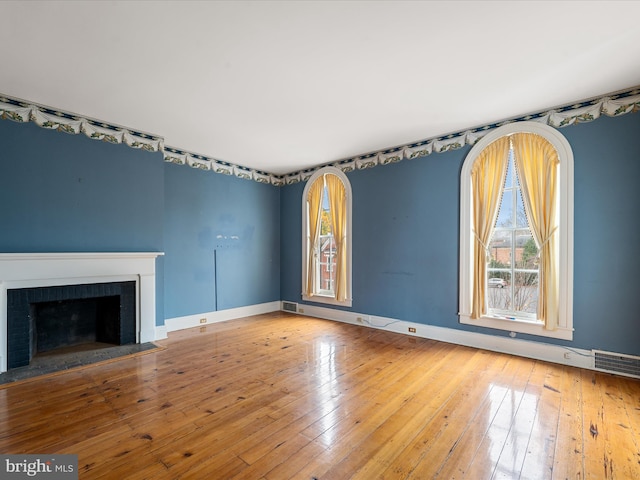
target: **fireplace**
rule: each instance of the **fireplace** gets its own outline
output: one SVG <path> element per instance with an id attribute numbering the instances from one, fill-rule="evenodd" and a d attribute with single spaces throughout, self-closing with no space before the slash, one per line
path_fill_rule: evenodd
<path id="1" fill-rule="evenodd" d="M 136 343 L 136 281 L 117 282 L 14 289 L 7 290 L 7 369 L 28 365 L 35 355 L 60 349 L 89 344 L 104 343 L 118 345 Z"/>
<path id="2" fill-rule="evenodd" d="M 156 339 L 155 312 L 155 261 L 160 252 L 127 252 L 123 253 L 52 253 L 0 254 L 0 373 L 18 366 L 27 365 L 36 353 L 61 347 L 95 341 L 117 345 L 148 342 Z"/>

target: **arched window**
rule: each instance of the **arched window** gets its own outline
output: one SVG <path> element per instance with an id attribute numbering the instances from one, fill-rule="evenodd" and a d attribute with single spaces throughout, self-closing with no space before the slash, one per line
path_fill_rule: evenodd
<path id="1" fill-rule="evenodd" d="M 351 306 L 351 209 L 352 205 L 350 184 L 345 174 L 335 167 L 325 167 L 314 173 L 309 179 L 303 193 L 302 204 L 303 217 L 302 226 L 303 251 L 302 266 L 302 298 L 309 301 L 347 306 Z"/>
<path id="2" fill-rule="evenodd" d="M 573 288 L 573 154 L 567 140 L 554 128 L 535 122 L 518 122 L 501 127 L 487 134 L 471 149 L 464 163 L 461 175 L 460 247 L 460 323 L 570 340 L 573 336 L 572 307 Z"/>

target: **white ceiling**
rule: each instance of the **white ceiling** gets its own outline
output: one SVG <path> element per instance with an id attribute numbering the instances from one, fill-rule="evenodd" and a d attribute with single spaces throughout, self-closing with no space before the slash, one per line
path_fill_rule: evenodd
<path id="1" fill-rule="evenodd" d="M 636 1 L 509 1 L 321 1 L 192 2 L 152 1 L 0 1 L 0 93 L 163 136 L 167 145 L 225 161 L 279 174 L 441 135 L 640 85 L 640 2 Z"/>

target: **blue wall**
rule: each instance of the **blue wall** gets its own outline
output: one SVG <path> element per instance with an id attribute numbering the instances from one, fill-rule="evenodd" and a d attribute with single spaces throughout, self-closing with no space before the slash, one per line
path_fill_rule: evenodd
<path id="1" fill-rule="evenodd" d="M 156 264 L 157 324 L 164 325 L 164 319 L 280 300 L 279 220 L 280 190 L 273 186 L 162 162 L 162 153 L 153 153 L 89 139 L 83 135 L 71 135 L 41 128 L 32 123 L 20 124 L 2 119 L 0 123 L 0 252 L 166 251 Z"/>
<path id="2" fill-rule="evenodd" d="M 594 122 L 566 128 L 562 130 L 573 149 L 575 160 L 574 317 L 575 330 L 574 339 L 577 344 L 595 348 L 640 355 L 640 220 L 640 114 L 635 113 L 616 118 L 602 118 Z"/>
<path id="3" fill-rule="evenodd" d="M 90 139 L 82 135 L 71 135 L 41 128 L 32 123 L 20 124 L 3 120 L 0 125 L 0 252 L 134 251 L 162 251 L 163 186 L 162 157 L 160 153 L 152 153 Z"/>
<path id="4" fill-rule="evenodd" d="M 166 256 L 158 259 L 158 325 L 170 318 L 268 302 L 282 299 L 301 303 L 301 199 L 303 183 L 279 188 L 163 162 L 161 155 L 40 128 L 33 124 L 20 124 L 0 120 L 0 252 L 131 251 L 166 251 Z M 458 319 L 459 174 L 469 146 L 460 150 L 348 174 L 353 189 L 353 306 L 350 311 L 502 336 L 508 332 L 459 325 Z M 616 118 L 607 118 L 562 129 L 575 153 L 575 201 L 574 342 L 522 336 L 531 340 L 640 355 L 640 290 L 637 279 L 640 269 L 640 187 L 640 114 L 630 114 Z"/>
<path id="5" fill-rule="evenodd" d="M 170 318 L 280 300 L 280 217 L 280 190 L 274 186 L 171 164 L 165 164 L 165 282 L 166 316 Z"/>
<path id="6" fill-rule="evenodd" d="M 461 167 L 470 146 L 458 150 L 348 174 L 353 193 L 353 304 L 352 311 L 426 324 L 503 336 L 509 332 L 464 326 L 458 323 L 459 184 Z M 569 345 L 578 348 L 594 348 L 640 355 L 640 289 L 638 279 L 640 275 L 640 225 L 640 187 L 640 114 L 629 114 L 618 118 L 607 118 L 561 129 L 573 148 L 575 159 L 575 198 L 574 341 L 568 342 L 523 335 L 528 340 Z M 282 262 L 281 289 L 282 299 L 301 303 L 301 197 L 304 183 L 283 187 L 281 197 L 281 254 Z"/>
<path id="7" fill-rule="evenodd" d="M 83 135 L 72 135 L 44 129 L 32 123 L 20 124 L 4 120 L 0 122 L 0 252 L 68 252 L 163 251 L 163 155 L 89 139 Z M 160 280 L 157 288 L 156 324 L 164 323 L 162 292 L 162 263 L 158 262 L 157 273 Z"/>

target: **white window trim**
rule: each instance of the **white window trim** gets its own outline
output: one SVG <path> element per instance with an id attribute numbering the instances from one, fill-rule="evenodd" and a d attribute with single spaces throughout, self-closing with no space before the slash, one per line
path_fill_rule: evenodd
<path id="1" fill-rule="evenodd" d="M 346 175 L 339 169 L 335 167 L 325 167 L 315 172 L 307 181 L 302 197 L 302 278 L 301 282 L 302 290 L 302 300 L 310 302 L 352 307 L 352 192 L 350 183 Z M 347 207 L 347 216 L 346 214 L 347 229 L 346 233 L 347 237 L 347 267 L 347 299 L 344 301 L 338 301 L 333 296 L 315 294 L 317 295 L 309 296 L 304 293 L 307 275 L 309 249 L 307 232 L 308 231 L 307 197 L 310 186 L 314 183 L 316 179 L 325 174 L 332 174 L 340 178 L 345 188 Z"/>
<path id="2" fill-rule="evenodd" d="M 459 316 L 461 324 L 470 325 L 567 340 L 573 340 L 573 242 L 574 233 L 573 210 L 574 197 L 573 168 L 574 160 L 572 150 L 566 138 L 557 130 L 547 125 L 536 122 L 515 122 L 500 127 L 490 132 L 477 142 L 466 157 L 461 171 L 460 210 L 460 255 Z M 491 143 L 501 137 L 518 132 L 526 132 L 538 134 L 550 142 L 555 148 L 560 159 L 559 180 L 560 191 L 559 200 L 559 220 L 561 227 L 558 232 L 559 239 L 559 315 L 558 328 L 554 330 L 544 330 L 542 322 L 503 318 L 487 315 L 477 319 L 471 319 L 473 270 L 472 263 L 473 255 L 471 175 L 472 166 L 480 153 Z"/>

